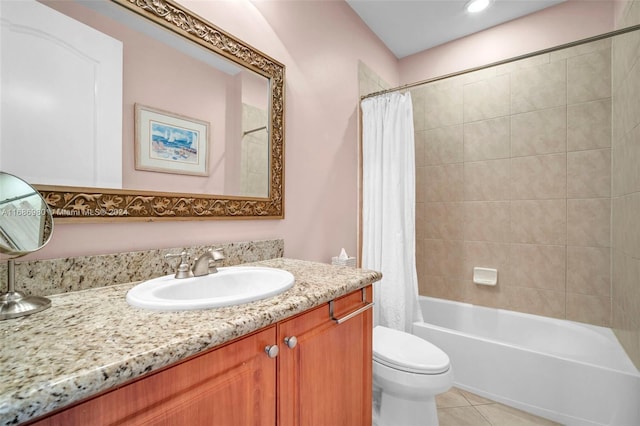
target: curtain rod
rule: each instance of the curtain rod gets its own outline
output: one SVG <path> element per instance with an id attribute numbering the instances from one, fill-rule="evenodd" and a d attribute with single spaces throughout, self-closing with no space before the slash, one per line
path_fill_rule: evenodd
<path id="1" fill-rule="evenodd" d="M 640 24 L 620 29 L 568 43 L 554 47 L 541 50 L 507 59 L 484 65 L 448 74 L 442 76 L 407 84 L 397 87 L 384 90 L 361 96 L 360 100 L 385 94 L 404 90 L 449 78 L 469 73 L 504 64 L 563 49 L 616 36 L 637 30 L 640 30 Z"/>

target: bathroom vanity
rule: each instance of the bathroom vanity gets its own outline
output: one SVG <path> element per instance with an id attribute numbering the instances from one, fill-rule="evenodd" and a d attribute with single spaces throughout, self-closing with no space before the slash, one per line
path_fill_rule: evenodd
<path id="1" fill-rule="evenodd" d="M 289 425 L 304 424 L 371 424 L 371 346 L 372 312 L 367 307 L 373 296 L 371 284 L 382 277 L 377 272 L 288 259 L 275 259 L 251 264 L 289 270 L 297 281 L 289 291 L 275 297 L 242 305 L 200 311 L 158 312 L 133 308 L 126 303 L 124 295 L 134 284 L 117 285 L 51 297 L 53 306 L 47 312 L 0 324 L 4 340 L 12 332 L 18 343 L 12 348 L 3 345 L 0 355 L 3 381 L 0 385 L 0 416 L 3 424 L 71 425 L 76 424 L 208 424 L 213 418 L 220 425 L 253 424 Z"/>

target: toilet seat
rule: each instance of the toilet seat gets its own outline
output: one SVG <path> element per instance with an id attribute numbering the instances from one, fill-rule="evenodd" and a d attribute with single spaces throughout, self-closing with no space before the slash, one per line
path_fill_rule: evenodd
<path id="1" fill-rule="evenodd" d="M 394 369 L 412 373 L 430 375 L 441 374 L 449 370 L 450 366 L 450 360 L 446 353 L 436 346 L 425 340 L 411 334 L 381 326 L 375 326 L 373 332 L 373 360 Z"/>

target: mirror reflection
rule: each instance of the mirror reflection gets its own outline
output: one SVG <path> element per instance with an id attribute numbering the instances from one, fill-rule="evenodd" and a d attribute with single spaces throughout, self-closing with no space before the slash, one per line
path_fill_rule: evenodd
<path id="1" fill-rule="evenodd" d="M 57 185 L 266 198 L 270 196 L 270 86 L 268 78 L 223 57 L 109 1 L 43 1 L 4 2 L 2 13 L 2 130 L 0 167 L 37 185 Z M 145 105 L 157 113 L 146 120 L 135 113 L 136 105 Z M 36 116 L 39 126 L 32 125 Z"/>
<path id="2" fill-rule="evenodd" d="M 23 255 L 38 250 L 48 242 L 52 233 L 52 220 L 50 211 L 38 191 L 21 179 L 13 175 L 0 171 L 0 253 L 13 257 Z"/>

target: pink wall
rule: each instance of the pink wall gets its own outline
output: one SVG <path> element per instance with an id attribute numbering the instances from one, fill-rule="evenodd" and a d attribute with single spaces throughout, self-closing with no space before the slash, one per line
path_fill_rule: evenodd
<path id="1" fill-rule="evenodd" d="M 358 60 L 364 61 L 392 84 L 398 84 L 396 59 L 359 19 L 346 3 L 331 1 L 295 2 L 259 2 L 254 5 L 247 1 L 192 1 L 182 0 L 183 4 L 215 24 L 286 65 L 285 220 L 238 220 L 140 223 L 74 224 L 56 224 L 53 238 L 49 245 L 29 258 L 51 258 L 243 240 L 281 238 L 285 240 L 285 256 L 326 262 L 344 246 L 349 253 L 356 252 L 357 153 Z"/>
<path id="2" fill-rule="evenodd" d="M 569 0 L 560 4 L 530 15 L 407 57 L 400 60 L 400 78 L 402 84 L 420 81 L 492 63 L 608 32 L 614 30 L 614 0 L 591 1 L 579 0 Z"/>

